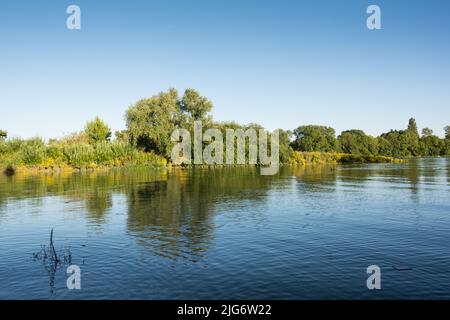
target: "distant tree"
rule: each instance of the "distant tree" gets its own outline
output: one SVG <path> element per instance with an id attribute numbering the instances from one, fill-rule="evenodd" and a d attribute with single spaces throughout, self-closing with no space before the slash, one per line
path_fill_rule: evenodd
<path id="1" fill-rule="evenodd" d="M 391 142 L 387 139 L 386 134 L 383 134 L 383 135 L 376 138 L 378 146 L 378 153 L 379 155 L 392 156 L 393 152 L 392 150 L 392 146 Z"/>
<path id="2" fill-rule="evenodd" d="M 81 132 L 76 132 L 70 133 L 57 140 L 53 140 L 53 142 L 57 142 L 58 141 L 64 144 L 72 145 L 79 144 L 87 144 L 91 141 L 90 140 L 87 134 L 83 131 Z"/>
<path id="3" fill-rule="evenodd" d="M 118 141 L 125 142 L 129 142 L 129 138 L 128 131 L 126 130 L 121 130 L 119 131 L 115 131 L 114 136 L 115 134 L 115 139 Z"/>
<path id="4" fill-rule="evenodd" d="M 423 128 L 422 131 L 422 137 L 428 137 L 432 135 L 433 135 L 433 130 L 428 128 Z"/>
<path id="5" fill-rule="evenodd" d="M 408 127 L 406 131 L 402 132 L 404 140 L 404 143 L 406 143 L 406 146 L 409 152 L 412 156 L 417 156 L 420 154 L 419 147 L 419 135 L 417 126 L 416 121 L 413 117 L 409 119 Z"/>
<path id="6" fill-rule="evenodd" d="M 330 127 L 314 125 L 308 125 L 304 126 L 301 126 L 294 130 L 295 139 L 292 144 L 293 150 L 304 151 L 315 151 L 330 152 L 337 151 L 339 147 L 338 142 L 335 135 L 335 130 Z"/>
<path id="7" fill-rule="evenodd" d="M 375 137 L 371 136 L 367 136 L 368 142 L 368 147 L 370 156 L 371 155 L 379 155 L 379 140 Z"/>
<path id="8" fill-rule="evenodd" d="M 373 152 L 377 153 L 375 145 L 369 145 L 375 143 L 361 130 L 354 129 L 352 130 L 343 131 L 338 138 L 342 151 L 346 153 L 355 154 L 369 155 Z"/>
<path id="9" fill-rule="evenodd" d="M 409 121 L 407 131 L 417 136 L 417 137 L 419 136 L 417 124 L 415 119 L 414 118 L 410 118 Z"/>
<path id="10" fill-rule="evenodd" d="M 180 111 L 178 93 L 176 89 L 170 89 L 166 92 L 162 92 L 150 98 L 140 100 L 126 111 L 126 123 L 130 141 L 133 145 L 146 151 L 152 151 L 169 159 L 171 152 L 171 148 L 173 144 L 171 140 L 171 134 L 177 126 L 180 118 Z"/>
<path id="11" fill-rule="evenodd" d="M 281 129 L 277 129 L 279 136 L 279 155 L 280 163 L 288 163 L 293 151 L 292 147 L 290 146 L 292 133 L 291 131 L 286 131 Z"/>
<path id="12" fill-rule="evenodd" d="M 5 140 L 7 137 L 7 131 L 1 130 L 0 131 L 0 140 Z"/>
<path id="13" fill-rule="evenodd" d="M 445 155 L 446 153 L 446 147 L 445 140 L 441 139 L 437 136 L 433 135 L 429 135 L 423 137 L 420 142 L 420 154 L 423 156 L 436 156 Z"/>
<path id="14" fill-rule="evenodd" d="M 390 132 L 384 133 L 378 138 L 379 146 L 379 154 L 388 156 L 397 157 L 407 157 L 412 155 L 408 147 L 407 139 L 407 135 L 405 131 L 391 130 Z"/>
<path id="15" fill-rule="evenodd" d="M 445 139 L 450 140 L 450 126 L 446 126 L 444 129 L 445 133 Z"/>
<path id="16" fill-rule="evenodd" d="M 109 127 L 98 117 L 97 117 L 92 121 L 90 121 L 86 123 L 84 132 L 88 137 L 88 138 L 91 143 L 94 143 L 102 141 L 109 141 L 109 140 L 111 136 L 111 131 Z"/>
<path id="17" fill-rule="evenodd" d="M 450 155 L 450 126 L 446 126 L 444 129 L 445 133 L 445 151 L 444 155 Z"/>

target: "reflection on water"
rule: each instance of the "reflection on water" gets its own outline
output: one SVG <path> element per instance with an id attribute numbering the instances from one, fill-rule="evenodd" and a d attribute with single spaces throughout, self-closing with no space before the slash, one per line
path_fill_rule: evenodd
<path id="1" fill-rule="evenodd" d="M 38 271 L 29 260 L 29 253 L 44 243 L 50 229 L 54 228 L 61 246 L 71 246 L 80 263 L 86 261 L 84 276 L 91 282 L 76 296 L 64 289 L 64 269 L 60 275 L 60 286 L 55 288 L 55 298 L 319 298 L 424 297 L 450 297 L 450 251 L 447 247 L 450 225 L 448 192 L 450 183 L 450 159 L 417 159 L 404 164 L 383 164 L 282 168 L 277 176 L 261 176 L 256 168 L 162 169 L 158 171 L 141 168 L 84 174 L 71 174 L 0 177 L 0 225 L 1 257 L 8 257 L 0 262 L 0 298 L 29 298 L 46 296 Z M 383 281 L 392 289 L 377 295 L 364 290 L 365 267 L 373 263 L 390 268 L 385 276 L 393 282 Z M 407 264 L 415 271 L 401 276 L 392 271 L 393 264 Z M 415 272 L 427 274 L 415 282 L 416 293 L 403 293 L 401 287 L 419 277 Z M 328 287 L 338 270 L 343 283 L 337 291 Z M 446 294 L 443 285 L 449 286 Z"/>

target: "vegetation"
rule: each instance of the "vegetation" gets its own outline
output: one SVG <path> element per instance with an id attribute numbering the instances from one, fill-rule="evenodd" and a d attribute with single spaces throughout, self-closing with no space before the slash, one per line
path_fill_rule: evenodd
<path id="1" fill-rule="evenodd" d="M 85 133 L 89 140 L 89 142 L 94 143 L 105 141 L 109 141 L 111 136 L 111 131 L 109 127 L 98 117 L 97 117 L 92 121 L 87 122 L 86 126 L 85 127 Z"/>
<path id="2" fill-rule="evenodd" d="M 126 130 L 116 131 L 113 141 L 110 127 L 98 117 L 91 121 L 87 122 L 82 132 L 74 133 L 60 139 L 52 139 L 45 141 L 40 138 L 24 139 L 8 137 L 7 131 L 0 130 L 0 166 L 5 172 L 12 174 L 20 167 L 34 167 L 48 169 L 73 168 L 77 169 L 133 165 L 165 165 L 169 160 L 173 144 L 171 134 L 177 128 L 184 128 L 193 131 L 193 121 L 201 120 L 204 130 L 214 127 L 222 131 L 225 137 L 226 129 L 263 129 L 261 125 L 254 123 L 243 125 L 233 122 L 214 122 L 211 113 L 213 103 L 193 89 L 187 89 L 181 97 L 175 88 L 148 98 L 139 100 L 125 111 Z M 415 119 L 411 118 L 405 130 L 392 130 L 377 137 L 373 137 L 358 129 L 346 130 L 336 137 L 335 130 L 331 127 L 316 125 L 302 125 L 292 131 L 277 129 L 279 137 L 280 162 L 286 164 L 371 162 L 393 162 L 397 158 L 421 156 L 443 156 L 450 155 L 450 126 L 445 127 L 445 138 L 441 139 L 428 128 L 424 128 L 420 137 Z M 245 152 L 248 157 L 248 143 Z"/>
<path id="3" fill-rule="evenodd" d="M 292 165 L 331 164 L 335 164 L 342 163 L 340 164 L 353 163 L 387 163 L 391 162 L 393 163 L 399 162 L 403 161 L 392 157 L 367 155 L 355 154 L 340 153 L 334 152 L 333 153 L 327 152 L 304 152 L 294 151 L 288 163 Z"/>
<path id="4" fill-rule="evenodd" d="M 335 152 L 339 150 L 338 140 L 336 140 L 335 131 L 333 128 L 329 127 L 314 125 L 309 125 L 305 126 L 301 126 L 294 130 L 295 139 L 292 144 L 292 146 L 295 150 L 308 151 Z"/>
<path id="5" fill-rule="evenodd" d="M 0 140 L 5 140 L 7 137 L 7 132 L 3 130 L 0 130 Z"/>
<path id="6" fill-rule="evenodd" d="M 31 168 L 36 168 L 52 170 L 65 169 L 87 169 L 103 167 L 107 167 L 131 165 L 152 165 L 157 166 L 166 164 L 166 159 L 151 152 L 144 152 L 132 147 L 129 143 L 117 140 L 112 142 L 108 141 L 108 136 L 103 129 L 102 125 L 97 126 L 102 123 L 99 119 L 87 124 L 85 132 L 72 134 L 60 139 L 52 139 L 47 142 L 40 138 L 25 139 L 13 138 L 0 142 L 0 167 L 4 168 L 5 173 L 12 174 L 18 169 Z"/>
<path id="7" fill-rule="evenodd" d="M 300 127 L 294 131 L 295 138 L 291 145 L 295 151 L 308 152 L 312 151 L 339 152 L 366 157 L 366 159 L 370 159 L 370 156 L 375 157 L 380 156 L 396 158 L 403 158 L 421 156 L 445 156 L 450 155 L 450 127 L 445 128 L 446 134 L 446 138 L 442 139 L 434 135 L 431 129 L 425 128 L 422 132 L 422 136 L 419 135 L 415 119 L 410 118 L 407 129 L 403 130 L 392 130 L 377 137 L 367 135 L 361 130 L 356 129 L 343 131 L 336 139 L 332 128 L 320 126 L 304 126 Z"/>

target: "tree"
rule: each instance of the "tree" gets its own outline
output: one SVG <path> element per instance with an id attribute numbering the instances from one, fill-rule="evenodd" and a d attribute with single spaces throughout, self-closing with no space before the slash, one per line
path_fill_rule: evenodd
<path id="1" fill-rule="evenodd" d="M 0 131 L 0 140 L 5 140 L 7 137 L 7 131 L 1 130 Z"/>
<path id="2" fill-rule="evenodd" d="M 91 143 L 96 143 L 102 141 L 109 141 L 109 140 L 111 136 L 111 131 L 109 127 L 98 117 L 97 117 L 92 121 L 90 121 L 86 123 L 84 131 L 88 138 Z"/>
<path id="3" fill-rule="evenodd" d="M 428 137 L 433 135 L 433 130 L 428 128 L 423 128 L 422 131 L 422 137 Z"/>
<path id="4" fill-rule="evenodd" d="M 419 136 L 416 121 L 414 118 L 410 118 L 409 121 L 407 131 L 417 136 L 417 137 Z"/>
<path id="5" fill-rule="evenodd" d="M 365 131 L 359 130 L 354 129 L 352 130 L 343 131 L 338 138 L 341 148 L 343 152 L 352 154 L 371 155 L 373 151 L 376 154 L 374 143 L 364 132 Z"/>
<path id="6" fill-rule="evenodd" d="M 129 138 L 128 131 L 126 130 L 121 130 L 119 131 L 115 131 L 115 139 L 118 141 L 125 142 L 129 142 Z"/>
<path id="7" fill-rule="evenodd" d="M 419 149 L 419 135 L 417 126 L 416 121 L 414 118 L 410 118 L 409 121 L 407 130 L 403 132 L 406 145 L 409 152 L 412 156 L 417 156 L 420 154 Z"/>
<path id="8" fill-rule="evenodd" d="M 279 136 L 279 159 L 281 164 L 289 163 L 289 160 L 293 152 L 291 145 L 290 147 L 292 132 L 290 131 L 286 131 L 281 129 L 277 129 Z"/>
<path id="9" fill-rule="evenodd" d="M 445 138 L 446 140 L 450 140 L 450 126 L 446 126 L 444 129 L 445 133 Z"/>
<path id="10" fill-rule="evenodd" d="M 335 136 L 335 130 L 330 127 L 314 125 L 308 125 L 306 126 L 301 126 L 294 130 L 295 139 L 292 144 L 293 150 L 304 151 L 313 151 L 332 152 L 338 150 L 338 142 Z"/>
<path id="11" fill-rule="evenodd" d="M 392 156 L 393 154 L 392 145 L 385 135 L 383 136 L 384 135 L 381 136 L 376 138 L 378 146 L 378 153 L 379 155 Z"/>
<path id="12" fill-rule="evenodd" d="M 212 110 L 213 106 L 212 102 L 205 97 L 201 96 L 196 90 L 192 89 L 187 89 L 184 94 L 180 102 L 180 107 L 181 111 L 186 113 L 190 116 L 192 120 L 197 121 L 208 121 L 209 123 L 210 118 L 208 118 L 208 113 Z"/>
<path id="13" fill-rule="evenodd" d="M 166 92 L 162 92 L 150 98 L 140 100 L 126 111 L 126 122 L 130 143 L 135 146 L 146 151 L 152 151 L 167 158 L 171 156 L 171 150 L 173 143 L 170 136 L 177 126 L 180 118 L 180 111 L 178 93 L 176 89 L 170 89 Z"/>
<path id="14" fill-rule="evenodd" d="M 412 155 L 409 149 L 409 144 L 407 140 L 407 135 L 404 131 L 392 130 L 387 133 L 383 133 L 379 138 L 379 142 L 380 154 L 383 155 L 395 157 L 407 157 Z"/>
<path id="15" fill-rule="evenodd" d="M 423 156 L 436 156 L 445 155 L 446 153 L 446 148 L 445 141 L 434 135 L 428 135 L 430 136 L 425 136 L 421 139 L 420 144 L 420 154 Z"/>

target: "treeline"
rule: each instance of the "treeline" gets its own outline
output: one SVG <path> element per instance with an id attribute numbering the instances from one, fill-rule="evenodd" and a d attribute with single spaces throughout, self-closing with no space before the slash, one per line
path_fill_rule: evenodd
<path id="1" fill-rule="evenodd" d="M 171 89 L 151 97 L 139 100 L 125 111 L 126 129 L 115 132 L 114 139 L 109 127 L 99 117 L 86 123 L 84 130 L 59 139 L 44 140 L 40 138 L 27 139 L 9 138 L 6 131 L 0 130 L 0 166 L 12 168 L 19 166 L 34 166 L 46 168 L 59 168 L 67 166 L 78 168 L 104 166 L 145 165 L 161 165 L 170 160 L 171 152 L 174 142 L 170 141 L 172 132 L 178 128 L 193 130 L 194 121 L 202 121 L 203 129 L 217 128 L 224 132 L 228 129 L 262 129 L 261 125 L 254 123 L 243 125 L 233 122 L 215 122 L 211 114 L 213 103 L 193 89 L 187 89 L 181 97 L 176 89 Z M 318 154 L 329 153 L 337 154 L 330 157 L 324 156 L 321 160 L 333 159 L 340 162 L 363 161 L 374 162 L 387 160 L 383 157 L 401 158 L 415 156 L 441 156 L 450 155 L 450 126 L 445 127 L 445 138 L 441 139 L 426 127 L 419 136 L 416 120 L 410 118 L 408 126 L 405 130 L 392 130 L 377 137 L 370 136 L 357 129 L 344 131 L 338 136 L 333 128 L 324 126 L 312 125 L 301 126 L 292 131 L 288 130 L 278 129 L 279 135 L 280 163 L 303 163 L 313 159 L 318 159 Z M 309 155 L 304 152 L 316 152 Z"/>
<path id="2" fill-rule="evenodd" d="M 450 126 L 445 126 L 445 138 L 442 139 L 433 134 L 432 130 L 428 128 L 424 128 L 420 136 L 415 119 L 411 118 L 405 130 L 392 130 L 377 137 L 370 136 L 358 129 L 346 130 L 336 137 L 335 130 L 331 127 L 311 125 L 301 126 L 293 131 L 294 140 L 291 145 L 294 150 L 305 151 L 340 152 L 351 154 L 369 156 L 386 156 L 398 158 L 425 156 L 443 156 L 450 155 Z"/>

